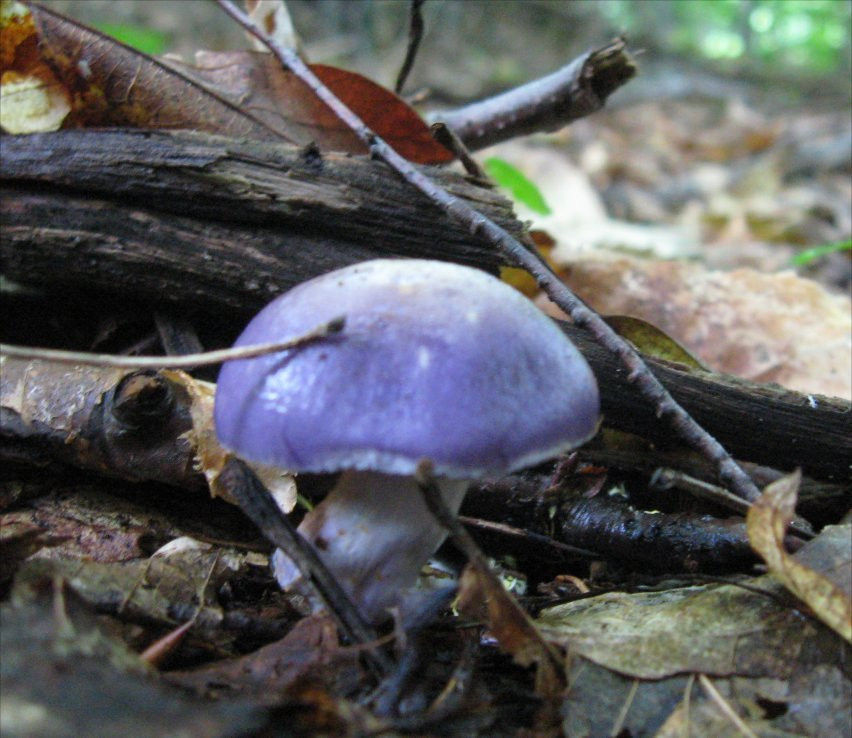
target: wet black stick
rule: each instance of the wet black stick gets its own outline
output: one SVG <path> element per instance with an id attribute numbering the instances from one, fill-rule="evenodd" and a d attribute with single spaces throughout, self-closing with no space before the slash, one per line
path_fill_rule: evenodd
<path id="1" fill-rule="evenodd" d="M 220 475 L 220 479 L 244 512 L 271 543 L 282 550 L 297 566 L 309 584 L 336 620 L 341 632 L 354 643 L 368 645 L 377 643 L 377 635 L 364 619 L 352 601 L 312 548 L 278 507 L 269 492 L 248 466 L 239 459 L 233 458 L 228 461 Z M 394 666 L 388 656 L 377 647 L 363 651 L 375 676 L 381 677 L 391 672 Z"/>
<path id="2" fill-rule="evenodd" d="M 273 40 L 246 15 L 227 0 L 216 0 L 220 7 L 249 32 L 269 47 L 282 64 L 303 82 L 368 146 L 372 156 L 385 162 L 407 181 L 456 220 L 467 226 L 471 234 L 480 234 L 488 238 L 516 266 L 526 269 L 550 298 L 571 317 L 576 325 L 587 330 L 628 369 L 628 378 L 643 396 L 652 403 L 658 416 L 668 422 L 677 435 L 711 461 L 716 469 L 721 482 L 739 496 L 751 502 L 760 496 L 759 489 L 718 442 L 703 429 L 673 398 L 649 370 L 636 350 L 610 328 L 606 322 L 579 299 L 535 252 L 529 250 L 499 226 L 437 185 L 396 152 L 370 129 L 324 85 L 296 55 Z"/>
<path id="3" fill-rule="evenodd" d="M 419 46 L 421 42 L 424 30 L 424 24 L 421 11 L 424 0 L 411 0 L 410 6 L 409 23 L 409 37 L 406 54 L 405 58 L 398 74 L 394 89 L 397 94 L 401 94 L 403 88 L 407 78 L 413 66 Z"/>

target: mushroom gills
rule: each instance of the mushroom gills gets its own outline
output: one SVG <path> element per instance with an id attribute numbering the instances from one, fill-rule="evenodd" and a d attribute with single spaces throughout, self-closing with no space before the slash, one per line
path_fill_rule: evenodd
<path id="1" fill-rule="evenodd" d="M 377 471 L 344 471 L 335 487 L 319 505 L 306 515 L 298 530 L 315 548 L 323 561 L 368 621 L 378 623 L 388 617 L 390 607 L 399 603 L 401 594 L 413 587 L 422 567 L 446 538 L 446 532 L 428 510 L 420 490 L 412 477 L 386 474 Z M 310 592 L 298 568 L 278 549 L 272 559 L 273 571 L 282 588 L 305 595 L 316 612 L 323 609 Z M 440 478 L 438 482 L 445 503 L 455 514 L 459 509 L 469 482 L 465 480 Z"/>

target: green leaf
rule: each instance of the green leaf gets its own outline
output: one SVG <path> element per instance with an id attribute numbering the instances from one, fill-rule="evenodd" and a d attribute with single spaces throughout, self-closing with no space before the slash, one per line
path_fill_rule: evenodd
<path id="1" fill-rule="evenodd" d="M 852 250 L 852 239 L 847 241 L 817 246 L 800 252 L 793 257 L 790 262 L 791 266 L 805 266 L 828 254 L 845 250 Z"/>
<path id="2" fill-rule="evenodd" d="M 489 176 L 493 178 L 498 185 L 507 190 L 516 201 L 524 205 L 533 211 L 542 215 L 548 215 L 552 212 L 537 186 L 515 167 L 500 158 L 492 157 L 484 161 L 484 167 Z"/>
<path id="3" fill-rule="evenodd" d="M 126 24 L 96 24 L 98 30 L 143 53 L 150 55 L 159 55 L 165 51 L 169 38 L 167 34 L 154 30 Z"/>

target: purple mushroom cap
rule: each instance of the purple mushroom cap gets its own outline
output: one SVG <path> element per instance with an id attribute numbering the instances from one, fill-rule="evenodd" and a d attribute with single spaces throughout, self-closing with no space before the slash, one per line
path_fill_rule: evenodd
<path id="1" fill-rule="evenodd" d="M 215 404 L 216 427 L 221 443 L 247 459 L 293 471 L 323 472 L 354 469 L 404 475 L 413 474 L 420 459 L 430 458 L 438 475 L 459 479 L 501 474 L 545 460 L 584 442 L 596 431 L 599 411 L 598 387 L 588 364 L 555 323 L 511 287 L 477 269 L 437 261 L 384 259 L 365 262 L 317 277 L 290 290 L 263 309 L 239 337 L 237 346 L 294 338 L 340 315 L 347 321 L 342 332 L 281 353 L 225 363 L 220 373 Z"/>

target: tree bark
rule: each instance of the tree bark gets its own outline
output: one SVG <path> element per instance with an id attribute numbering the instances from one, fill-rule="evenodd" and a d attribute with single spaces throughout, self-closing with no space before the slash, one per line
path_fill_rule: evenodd
<path id="1" fill-rule="evenodd" d="M 481 235 L 469 233 L 379 164 L 366 159 L 255 141 L 240 141 L 196 133 L 83 130 L 0 138 L 0 195 L 2 199 L 2 257 L 6 276 L 26 284 L 82 284 L 144 299 L 196 305 L 255 309 L 304 279 L 359 261 L 386 256 L 434 258 L 472 265 L 494 273 L 503 260 Z M 446 169 L 428 168 L 428 175 L 520 237 L 525 228 L 514 216 L 509 202 L 487 187 Z"/>

